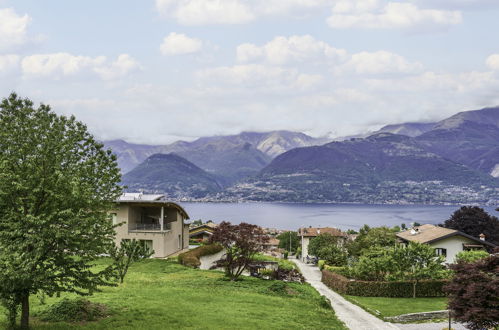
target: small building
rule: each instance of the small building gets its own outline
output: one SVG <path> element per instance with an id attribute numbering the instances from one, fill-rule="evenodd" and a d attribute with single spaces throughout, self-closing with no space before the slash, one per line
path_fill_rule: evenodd
<path id="1" fill-rule="evenodd" d="M 341 231 L 340 229 L 327 227 L 321 228 L 314 228 L 310 227 L 308 228 L 300 228 L 298 231 L 298 235 L 301 239 L 301 255 L 302 261 L 306 261 L 307 257 L 309 256 L 308 249 L 309 244 L 310 240 L 322 234 L 326 233 L 339 238 L 339 244 L 343 244 L 347 239 L 347 234 Z"/>
<path id="2" fill-rule="evenodd" d="M 207 223 L 197 226 L 193 227 L 189 229 L 189 236 L 191 240 L 195 240 L 200 242 L 203 241 L 208 241 L 211 236 L 212 236 L 214 231 L 217 226 L 218 225 L 212 222 L 213 221 L 208 221 Z"/>
<path id="3" fill-rule="evenodd" d="M 436 254 L 444 256 L 446 263 L 454 263 L 457 254 L 462 251 L 471 250 L 486 249 L 486 247 L 495 247 L 495 244 L 485 241 L 485 237 L 477 238 L 456 230 L 437 226 L 429 224 L 425 224 L 396 234 L 399 241 L 403 244 L 407 244 L 412 241 L 429 245 L 435 249 Z"/>
<path id="4" fill-rule="evenodd" d="M 280 240 L 274 237 L 270 236 L 268 241 L 263 244 L 263 250 L 268 252 L 273 251 L 277 251 L 275 250 L 279 249 L 279 244 Z"/>
<path id="5" fill-rule="evenodd" d="M 117 201 L 117 209 L 110 212 L 113 220 L 113 224 L 122 224 L 116 228 L 116 236 L 115 240 L 116 244 L 120 244 L 122 240 L 129 240 L 136 239 L 154 251 L 153 257 L 158 258 L 163 258 L 176 253 L 188 247 L 189 243 L 189 224 L 185 222 L 190 218 L 185 210 L 178 204 L 165 200 L 164 195 L 147 195 L 140 193 L 124 193 Z"/>

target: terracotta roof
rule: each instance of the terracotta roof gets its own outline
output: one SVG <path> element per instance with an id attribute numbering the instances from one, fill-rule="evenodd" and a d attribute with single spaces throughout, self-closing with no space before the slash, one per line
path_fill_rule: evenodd
<path id="1" fill-rule="evenodd" d="M 271 237 L 270 239 L 269 237 L 268 243 L 267 241 L 264 245 L 278 246 L 280 241 L 280 240 L 273 237 Z"/>
<path id="2" fill-rule="evenodd" d="M 416 228 L 404 231 L 396 234 L 397 237 L 405 241 L 410 241 L 422 243 L 431 243 L 439 240 L 458 235 L 462 236 L 480 243 L 484 245 L 495 246 L 495 245 L 489 242 L 483 241 L 478 238 L 471 236 L 453 229 L 446 228 L 433 225 L 429 224 L 425 224 Z M 415 229 L 417 229 L 417 233 L 414 233 Z"/>
<path id="3" fill-rule="evenodd" d="M 310 237 L 315 237 L 321 234 L 326 233 L 327 233 L 333 236 L 346 237 L 347 234 L 336 228 L 333 228 L 326 227 L 322 228 L 301 228 L 297 231 L 299 236 Z"/>

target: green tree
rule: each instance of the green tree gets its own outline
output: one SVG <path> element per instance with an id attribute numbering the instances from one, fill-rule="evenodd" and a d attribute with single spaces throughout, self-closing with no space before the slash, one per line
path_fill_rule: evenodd
<path id="1" fill-rule="evenodd" d="M 279 248 L 280 248 L 286 249 L 289 253 L 296 251 L 298 247 L 300 244 L 300 240 L 297 234 L 297 232 L 289 231 L 281 234 L 277 236 L 277 239 L 279 239 Z"/>
<path id="2" fill-rule="evenodd" d="M 107 253 L 113 244 L 114 228 L 108 212 L 121 193 L 120 183 L 120 172 L 116 163 L 116 158 L 90 135 L 85 125 L 72 117 L 58 116 L 45 104 L 35 108 L 30 100 L 20 98 L 14 93 L 0 103 L 0 297 L 4 305 L 9 308 L 9 322 L 15 322 L 18 306 L 21 305 L 21 328 L 29 328 L 29 296 L 40 293 L 50 296 L 62 292 L 72 292 L 83 295 L 91 294 L 103 285 L 111 285 L 112 266 L 98 272 L 91 269 L 94 260 L 100 255 Z"/>
<path id="3" fill-rule="evenodd" d="M 352 273 L 354 277 L 361 280 L 374 281 L 382 281 L 386 280 L 388 275 L 393 272 L 395 268 L 391 250 L 385 248 L 375 247 L 361 255 L 358 260 L 352 268 Z"/>
<path id="4" fill-rule="evenodd" d="M 148 258 L 155 253 L 151 250 L 142 242 L 132 239 L 134 240 L 123 240 L 118 248 L 116 245 L 111 248 L 110 255 L 113 260 L 113 264 L 116 276 L 122 284 L 127 273 L 129 267 L 133 262 Z"/>
<path id="5" fill-rule="evenodd" d="M 468 251 L 463 251 L 459 252 L 456 256 L 456 262 L 471 263 L 475 262 L 481 259 L 483 259 L 489 257 L 489 253 L 483 250 L 472 250 Z"/>
<path id="6" fill-rule="evenodd" d="M 419 281 L 426 279 L 433 279 L 442 278 L 446 274 L 443 266 L 444 258 L 443 256 L 436 256 L 434 248 L 426 244 L 411 242 L 406 246 L 398 246 L 391 249 L 391 253 L 395 268 L 392 274 L 393 279 L 407 280 L 413 282 L 413 298 L 416 298 L 417 285 Z"/>
<path id="7" fill-rule="evenodd" d="M 357 237 L 354 241 L 350 241 L 346 246 L 348 251 L 351 256 L 358 257 L 363 253 L 368 250 L 372 249 L 374 247 L 390 247 L 394 246 L 396 241 L 396 237 L 395 232 L 391 229 L 387 227 L 381 227 L 371 228 L 367 225 L 364 225 L 359 231 L 359 233 Z"/>
<path id="8" fill-rule="evenodd" d="M 463 206 L 452 214 L 450 218 L 444 222 L 443 226 L 447 228 L 454 229 L 465 233 L 471 236 L 476 237 L 483 233 L 487 241 L 499 245 L 499 220 L 497 217 L 489 215 L 484 209 L 476 206 Z"/>
<path id="9" fill-rule="evenodd" d="M 311 239 L 308 247 L 309 255 L 312 255 L 326 261 L 326 264 L 333 266 L 341 266 L 346 265 L 347 261 L 347 254 L 345 250 L 340 245 L 338 237 L 333 236 L 328 233 L 323 233 L 312 239 Z"/>

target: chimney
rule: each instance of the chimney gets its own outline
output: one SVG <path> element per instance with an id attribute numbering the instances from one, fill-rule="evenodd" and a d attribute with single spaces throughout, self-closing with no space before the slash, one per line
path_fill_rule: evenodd
<path id="1" fill-rule="evenodd" d="M 479 236 L 480 240 L 485 241 L 486 237 L 485 234 L 481 233 Z"/>

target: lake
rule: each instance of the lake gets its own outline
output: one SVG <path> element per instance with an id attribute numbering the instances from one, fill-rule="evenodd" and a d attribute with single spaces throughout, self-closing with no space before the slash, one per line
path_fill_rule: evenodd
<path id="1" fill-rule="evenodd" d="M 413 222 L 436 224 L 441 223 L 450 217 L 453 212 L 460 206 L 407 205 L 365 205 L 343 204 L 299 204 L 277 203 L 180 203 L 186 210 L 192 220 L 200 219 L 204 221 L 211 220 L 217 223 L 224 221 L 229 221 L 233 223 L 247 222 L 264 227 L 295 230 L 303 226 L 322 227 L 336 227 L 344 230 L 351 229 L 357 230 L 366 223 L 372 227 L 385 225 L 390 227 L 404 223 L 409 226 Z M 497 216 L 498 214 L 493 207 L 483 207 L 489 214 Z"/>

